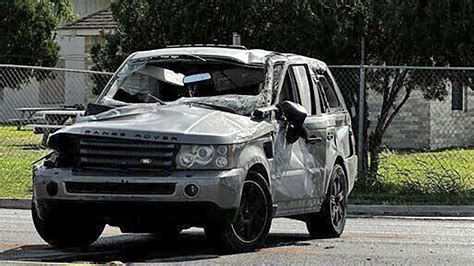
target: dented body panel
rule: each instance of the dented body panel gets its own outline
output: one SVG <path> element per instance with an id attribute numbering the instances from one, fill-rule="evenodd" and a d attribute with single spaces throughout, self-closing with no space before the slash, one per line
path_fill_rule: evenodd
<path id="1" fill-rule="evenodd" d="M 34 168 L 34 202 L 61 201 L 88 203 L 99 202 L 132 202 L 137 205 L 153 203 L 158 205 L 165 202 L 186 203 L 210 203 L 221 209 L 235 211 L 239 207 L 243 183 L 249 171 L 257 171 L 264 176 L 270 189 L 275 217 L 285 217 L 318 212 L 326 196 L 331 173 L 335 164 L 341 164 L 345 171 L 350 192 L 354 185 L 357 164 L 350 118 L 338 88 L 326 65 L 319 60 L 290 54 L 282 54 L 261 50 L 239 50 L 226 48 L 190 47 L 162 49 L 135 53 L 130 56 L 113 77 L 98 100 L 99 105 L 110 106 L 110 110 L 81 117 L 75 124 L 60 130 L 51 136 L 48 144 L 56 151 L 44 164 Z M 182 65 L 197 66 L 193 72 L 178 74 L 184 76 L 202 72 L 207 64 L 212 65 L 208 71 L 213 79 L 186 88 L 184 96 L 163 101 L 150 94 L 172 85 L 162 83 L 143 93 L 139 77 L 131 85 L 127 85 L 128 80 L 147 64 L 154 64 L 163 68 L 168 67 L 175 72 L 184 71 Z M 279 108 L 284 99 L 303 104 L 302 92 L 295 67 L 304 66 L 313 99 L 303 126 L 306 134 L 291 144 L 288 140 L 289 123 Z M 325 75 L 332 83 L 340 105 L 336 111 L 319 105 L 327 99 L 317 80 Z M 215 85 L 216 95 L 195 95 L 201 90 L 208 89 L 207 84 Z M 188 184 L 197 187 L 197 193 L 189 196 Z M 285 85 L 294 99 L 283 98 Z M 181 93 L 181 87 L 172 87 L 171 93 Z M 55 184 L 57 191 L 50 191 L 51 184 Z M 142 71 L 142 80 L 150 75 Z M 247 77 L 251 80 L 247 82 L 237 81 Z M 234 93 L 246 90 L 242 95 Z M 119 97 L 121 90 L 127 92 Z M 240 74 L 234 69 L 243 69 Z M 178 81 L 171 86 L 180 86 Z M 228 89 L 233 93 L 223 94 Z M 232 113 L 222 108 L 230 108 Z M 122 88 L 126 85 L 133 89 Z"/>
<path id="2" fill-rule="evenodd" d="M 114 109 L 95 116 L 85 117 L 75 124 L 59 131 L 52 137 L 52 141 L 64 134 L 86 135 L 122 138 L 127 139 L 194 144 L 234 144 L 246 142 L 267 134 L 273 130 L 273 126 L 269 123 L 264 121 L 254 121 L 249 117 L 218 111 L 190 105 L 168 105 L 162 106 L 154 104 L 144 104 L 137 106 L 130 106 Z"/>

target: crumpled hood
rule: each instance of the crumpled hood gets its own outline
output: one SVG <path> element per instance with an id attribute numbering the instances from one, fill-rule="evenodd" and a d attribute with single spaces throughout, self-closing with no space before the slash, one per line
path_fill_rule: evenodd
<path id="1" fill-rule="evenodd" d="M 110 110 L 101 114 L 79 118 L 76 124 L 60 130 L 50 137 L 50 142 L 59 136 L 69 134 L 114 137 L 128 139 L 168 142 L 210 144 L 229 144 L 245 142 L 259 137 L 273 131 L 273 126 L 265 121 L 253 121 L 249 117 L 211 109 L 201 107 L 197 105 L 182 104 L 176 105 L 138 104 Z"/>

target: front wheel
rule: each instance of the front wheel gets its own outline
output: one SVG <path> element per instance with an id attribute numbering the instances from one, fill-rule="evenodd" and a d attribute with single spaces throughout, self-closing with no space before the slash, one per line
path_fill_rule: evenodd
<path id="1" fill-rule="evenodd" d="M 206 229 L 206 233 L 211 240 L 217 242 L 219 249 L 225 252 L 235 253 L 252 251 L 259 247 L 263 244 L 267 237 L 270 229 L 272 217 L 272 206 L 271 195 L 267 183 L 261 174 L 257 172 L 251 171 L 244 182 L 240 205 L 236 216 L 233 220 L 221 225 L 209 225 Z"/>
<path id="2" fill-rule="evenodd" d="M 88 246 L 97 240 L 104 230 L 105 225 L 103 222 L 91 220 L 87 220 L 82 217 L 69 217 L 60 216 L 60 214 L 54 216 L 48 215 L 45 217 L 40 217 L 38 214 L 36 205 L 33 201 L 32 208 L 32 217 L 36 230 L 43 240 L 52 246 L 60 248 L 80 247 L 84 247 Z"/>
<path id="3" fill-rule="evenodd" d="M 348 191 L 345 172 L 341 165 L 336 164 L 331 174 L 329 185 L 325 201 L 324 201 L 319 213 L 309 215 L 306 224 L 311 237 L 339 237 L 342 233 L 345 226 L 347 210 L 347 195 Z"/>

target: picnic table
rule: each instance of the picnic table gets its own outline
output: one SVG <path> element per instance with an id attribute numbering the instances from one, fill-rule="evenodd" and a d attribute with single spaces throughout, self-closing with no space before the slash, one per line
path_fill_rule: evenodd
<path id="1" fill-rule="evenodd" d="M 15 110 L 20 112 L 22 113 L 21 117 L 28 117 L 28 118 L 33 116 L 35 112 L 42 111 L 53 110 L 57 110 L 64 109 L 61 107 L 22 107 L 20 108 L 15 108 Z M 25 115 L 26 113 L 26 116 Z"/>
<path id="2" fill-rule="evenodd" d="M 46 111 L 67 110 L 77 110 L 77 108 L 68 107 L 62 106 L 58 106 L 56 107 L 27 107 L 15 108 L 16 111 L 21 112 L 21 114 L 20 118 L 9 119 L 8 121 L 16 126 L 17 130 L 20 130 L 22 126 L 24 126 L 28 124 L 37 123 L 42 119 L 36 115 L 40 112 Z"/>
<path id="3" fill-rule="evenodd" d="M 47 110 L 37 111 L 35 114 L 44 118 L 45 123 L 37 124 L 28 124 L 27 126 L 33 129 L 33 134 L 43 134 L 41 145 L 46 146 L 48 138 L 49 138 L 49 134 L 54 132 L 66 126 L 71 124 L 75 122 L 76 117 L 83 115 L 85 111 L 84 110 L 62 109 L 60 110 Z"/>
<path id="4" fill-rule="evenodd" d="M 47 124 L 56 125 L 63 125 L 69 119 L 73 119 L 74 121 L 76 117 L 84 114 L 85 110 L 68 110 L 62 109 L 64 110 L 50 110 L 38 111 L 36 114 L 40 116 L 43 116 Z"/>
<path id="5" fill-rule="evenodd" d="M 20 130 L 22 126 L 29 124 L 38 122 L 39 119 L 35 117 L 36 112 L 42 111 L 53 110 L 57 110 L 64 109 L 61 107 L 23 107 L 19 108 L 15 108 L 16 111 L 21 112 L 21 117 L 19 118 L 9 119 L 8 121 L 16 126 L 17 130 Z"/>

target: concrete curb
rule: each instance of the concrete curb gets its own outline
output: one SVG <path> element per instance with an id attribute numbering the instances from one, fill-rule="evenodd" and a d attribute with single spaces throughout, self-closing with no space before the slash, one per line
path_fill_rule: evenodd
<path id="1" fill-rule="evenodd" d="M 348 205 L 348 214 L 353 215 L 387 216 L 425 216 L 434 217 L 438 216 L 449 217 L 474 217 L 474 206 L 468 205 Z"/>
<path id="2" fill-rule="evenodd" d="M 438 216 L 447 217 L 474 217 L 474 206 L 468 205 L 356 205 L 348 204 L 348 214 L 356 216 L 417 216 L 434 217 Z M 31 209 L 31 199 L 0 199 L 0 208 L 17 209 Z"/>
<path id="3" fill-rule="evenodd" d="M 0 208 L 13 209 L 30 209 L 31 207 L 31 199 L 12 199 L 0 198 Z"/>

